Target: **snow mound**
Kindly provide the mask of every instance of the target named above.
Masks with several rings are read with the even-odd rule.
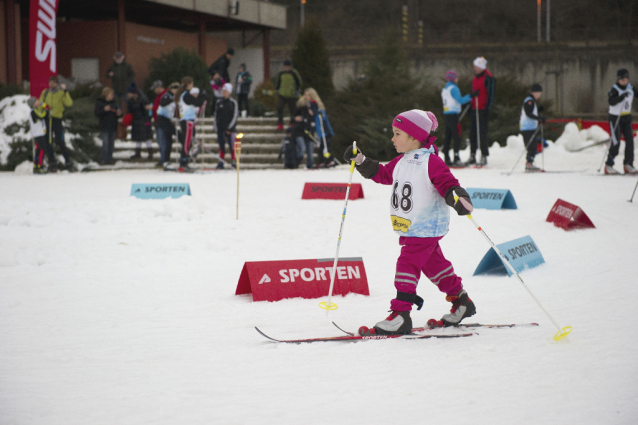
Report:
[[[580,133],[581,139],[584,141],[590,141],[597,142],[605,140],[610,138],[610,134],[608,133],[598,125],[594,125],[589,128],[581,130]]]
[[[32,173],[33,167],[33,162],[29,161],[24,161],[14,168],[14,173],[19,174],[28,174]]]
[[[556,140],[555,144],[568,150],[575,150],[581,147],[584,143],[577,125],[574,123],[568,123],[565,127],[563,134]]]
[[[26,95],[17,95],[4,98],[0,102],[0,165],[6,163],[11,149],[11,143],[17,139],[30,139],[29,128],[29,117],[30,109],[26,102],[30,97]]]

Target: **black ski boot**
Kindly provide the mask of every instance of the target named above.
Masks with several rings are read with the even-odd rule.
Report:
[[[464,318],[472,316],[476,313],[476,308],[474,304],[467,294],[465,290],[461,290],[456,296],[446,296],[446,300],[453,303],[449,314],[444,315],[441,320],[445,326],[457,326]]]
[[[475,154],[471,154],[469,159],[464,163],[465,166],[476,165],[477,163],[476,159],[476,155]]]

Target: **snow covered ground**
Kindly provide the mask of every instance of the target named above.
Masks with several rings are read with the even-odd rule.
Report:
[[[292,345],[269,343],[254,330],[255,325],[278,339],[340,335],[331,320],[350,330],[382,320],[395,293],[393,275],[399,247],[388,218],[389,187],[376,185],[355,174],[354,181],[363,184],[365,199],[349,202],[340,256],[364,258],[371,296],[351,295],[334,299],[340,308],[326,317],[317,300],[293,299],[270,303],[233,295],[244,262],[332,257],[335,252],[343,201],[302,201],[304,182],[347,182],[348,168],[317,171],[246,171],[241,173],[240,218],[235,220],[236,174],[232,171],[191,175],[146,171],[129,171],[46,175],[0,173],[0,423],[4,425],[45,424],[377,424],[400,423],[456,424],[638,424],[638,332],[633,324],[637,300],[638,197],[629,203],[637,178],[597,175],[605,146],[570,154],[561,147],[574,141],[559,140],[545,151],[544,168],[570,173],[523,174],[523,161],[511,176],[506,175],[523,150],[521,139],[511,137],[507,148],[492,148],[489,169],[453,170],[464,187],[510,188],[518,205],[518,210],[477,210],[474,216],[496,244],[531,235],[547,262],[520,275],[561,325],[573,325],[573,333],[557,343],[552,339],[556,329],[514,276],[471,276],[489,246],[467,219],[454,215],[442,246],[479,310],[471,320],[486,323],[540,323],[538,328],[487,329],[470,338],[409,341],[400,340]],[[583,208],[597,228],[565,232],[544,220],[558,197]],[[142,200],[129,196],[132,183],[189,182],[193,196],[176,199]],[[422,310],[411,314],[417,326],[450,310],[441,293],[423,276],[418,292],[426,300]]]

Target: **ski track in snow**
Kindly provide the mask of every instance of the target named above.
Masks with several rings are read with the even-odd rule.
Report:
[[[442,246],[479,310],[469,321],[488,323],[539,323],[538,328],[480,329],[471,338],[451,339],[369,341],[357,343],[274,344],[255,332],[254,325],[277,339],[341,335],[331,321],[351,331],[384,319],[395,290],[392,283],[399,246],[388,217],[389,187],[377,185],[355,173],[353,181],[363,184],[365,200],[349,201],[340,257],[363,257],[372,296],[335,297],[339,309],[326,316],[316,300],[289,299],[271,304],[233,295],[244,261],[257,261],[332,257],[336,247],[343,201],[301,201],[304,182],[347,182],[348,167],[318,171],[241,171],[239,220],[235,220],[236,173],[228,172],[188,175],[150,171],[126,171],[35,176],[0,172],[0,424],[42,424],[375,424],[403,422],[441,424],[635,424],[638,419],[637,338],[632,307],[638,299],[636,264],[638,200],[628,203],[637,178],[596,175],[605,146],[568,154],[558,142],[545,150],[546,170],[587,170],[579,173],[524,175],[522,160],[512,176],[506,176],[524,147],[514,138],[506,148],[492,147],[488,169],[453,170],[463,187],[510,188],[518,205],[518,210],[475,210],[474,217],[496,244],[531,235],[547,263],[520,274],[529,287],[561,325],[575,328],[565,340],[554,342],[555,328],[514,276],[471,276],[489,246],[467,218],[454,215]],[[565,232],[544,220],[558,197],[583,208],[597,228]],[[132,182],[189,182],[193,197],[143,201],[129,196]],[[450,310],[441,293],[423,276],[418,289],[426,304],[412,315],[416,327]]]

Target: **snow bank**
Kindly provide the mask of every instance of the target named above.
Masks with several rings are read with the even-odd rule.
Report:
[[[24,95],[14,95],[16,96],[6,97],[0,101],[0,165],[6,164],[11,148],[11,143],[20,139],[31,139],[30,132],[29,117],[30,109],[26,102],[30,96]]]

